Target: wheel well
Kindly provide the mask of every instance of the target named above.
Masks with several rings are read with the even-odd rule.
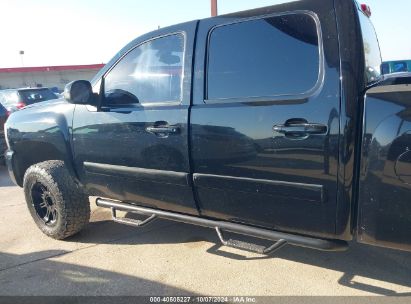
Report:
[[[64,160],[63,153],[51,144],[43,142],[25,142],[19,147],[15,147],[16,158],[15,167],[15,171],[16,181],[20,187],[23,185],[23,181],[24,175],[28,168],[33,165],[44,161],[53,160]]]

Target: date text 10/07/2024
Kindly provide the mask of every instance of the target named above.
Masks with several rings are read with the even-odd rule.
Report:
[[[150,303],[257,303],[257,299],[254,297],[241,296],[223,297],[217,297],[197,296],[193,297],[187,296],[177,297],[179,296],[173,296],[169,297],[150,297]]]

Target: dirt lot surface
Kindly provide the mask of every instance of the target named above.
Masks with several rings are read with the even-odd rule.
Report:
[[[5,169],[1,166],[0,171],[0,272],[0,295],[216,295],[411,295],[411,254],[402,252],[354,244],[347,252],[329,253],[289,246],[269,257],[228,248],[221,247],[213,230],[189,225],[159,220],[144,228],[135,228],[112,223],[108,210],[99,208],[92,202],[91,224],[79,234],[65,241],[57,241],[46,237],[37,229],[28,212],[22,190],[11,183]]]

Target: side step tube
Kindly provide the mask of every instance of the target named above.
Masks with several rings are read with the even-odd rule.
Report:
[[[263,239],[275,241],[277,245],[270,246],[267,250],[271,252],[287,243],[292,245],[327,251],[343,251],[347,249],[348,245],[346,241],[338,240],[334,240],[320,239],[292,234],[264,229],[246,225],[224,221],[214,220],[177,213],[144,207],[134,205],[112,200],[97,198],[96,201],[96,205],[100,207],[109,208],[113,210],[118,210],[143,214],[149,216],[150,221],[156,218],[161,218],[174,221],[206,227],[215,229],[218,231],[222,230]],[[221,232],[219,236],[222,240]]]

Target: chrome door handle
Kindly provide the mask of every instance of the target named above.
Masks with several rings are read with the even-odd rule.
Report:
[[[273,128],[274,131],[285,134],[290,133],[295,133],[316,134],[323,134],[327,133],[327,126],[321,124],[313,123],[304,123],[300,124],[280,125],[275,125]]]
[[[325,125],[317,123],[299,122],[292,122],[281,125],[273,125],[273,131],[283,134],[287,137],[297,139],[303,139],[307,138],[311,135],[322,135],[327,134],[329,128]]]
[[[153,125],[155,126],[150,126],[145,129],[148,132],[160,137],[166,138],[167,137],[171,134],[177,134],[180,132],[180,128],[177,126],[173,126],[163,125],[157,126]]]

